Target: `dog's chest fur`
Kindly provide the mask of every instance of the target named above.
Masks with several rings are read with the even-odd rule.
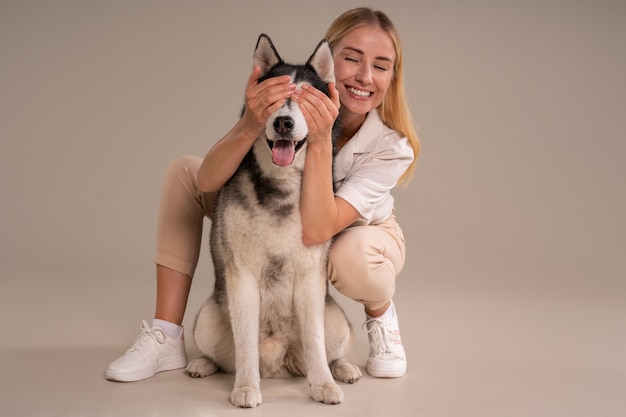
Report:
[[[326,268],[326,252],[329,244],[307,247],[302,242],[302,227],[299,207],[302,176],[302,164],[305,156],[303,151],[296,156],[299,160],[289,167],[277,167],[273,165],[267,146],[259,138],[253,148],[247,155],[237,171],[220,191],[217,200],[211,235],[211,248],[216,268],[216,299],[219,304],[225,305],[226,276],[238,276],[231,271],[248,271],[257,277],[261,298],[261,335],[277,336],[281,334],[289,336],[292,332],[293,316],[292,296],[294,281],[302,276],[301,271],[307,271],[314,267]]]

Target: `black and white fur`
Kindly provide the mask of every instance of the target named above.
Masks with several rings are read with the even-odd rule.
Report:
[[[348,361],[345,356],[351,341],[351,326],[345,314],[328,292],[327,269],[328,243],[307,247],[302,242],[302,227],[299,207],[302,177],[306,148],[307,126],[297,104],[289,101],[269,118],[264,134],[258,138],[236,172],[220,191],[217,197],[211,232],[211,252],[215,269],[215,291],[198,312],[194,328],[194,338],[203,356],[190,362],[186,372],[193,377],[205,377],[219,370],[236,374],[230,402],[239,407],[254,407],[262,403],[260,379],[306,375],[315,400],[330,404],[342,403],[343,392],[333,379],[348,383],[356,382],[361,376],[359,368]],[[288,65],[279,56],[269,37],[263,34],[259,37],[254,54],[254,63],[262,67],[263,79],[289,73],[297,85],[307,83],[328,94],[328,83],[334,81],[333,59],[327,41],[321,41],[305,65]]]

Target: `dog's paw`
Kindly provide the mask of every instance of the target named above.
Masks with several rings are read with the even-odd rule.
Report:
[[[337,384],[333,381],[326,383],[320,385],[312,386],[312,395],[315,400],[327,404],[340,404],[343,400],[344,396],[343,392]]]
[[[186,368],[186,373],[190,376],[194,378],[202,378],[211,375],[217,371],[218,369],[217,365],[207,357],[201,357],[191,361]]]
[[[257,406],[262,403],[262,397],[261,392],[259,387],[247,386],[242,386],[234,388],[231,394],[231,403],[235,406],[242,408],[252,408]]]
[[[335,379],[344,383],[352,384],[358,381],[362,376],[361,369],[360,371],[359,367],[351,363],[345,358],[341,358],[331,363],[330,367],[332,375]]]

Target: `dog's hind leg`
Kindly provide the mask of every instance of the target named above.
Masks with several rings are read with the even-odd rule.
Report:
[[[218,305],[214,296],[211,296],[200,309],[195,319],[193,334],[196,344],[202,353],[203,358],[199,358],[199,362],[191,361],[187,368],[187,372],[190,376],[197,377],[202,377],[207,376],[219,369],[232,374],[235,370],[234,341],[229,319],[224,306]],[[213,365],[208,365],[204,359],[209,357]]]
[[[337,304],[333,298],[328,297],[326,302],[325,311],[325,339],[327,356],[332,374],[336,380],[346,383],[353,383],[359,380],[363,376],[359,368],[347,360],[346,355],[352,343],[352,330],[349,321],[341,307]]]
[[[307,377],[312,390],[312,396],[317,401],[329,404],[340,404],[343,400],[343,393],[334,380],[329,368],[326,353],[324,331],[324,303],[326,288],[326,278],[317,272],[313,275],[309,274],[296,279],[294,287],[294,303],[296,315],[301,333],[301,338]]]
[[[213,374],[219,369],[217,365],[209,358],[205,356],[190,361],[186,368],[186,373],[193,378],[203,378]]]
[[[256,407],[262,403],[262,397],[260,387],[259,350],[260,293],[258,280],[250,271],[241,269],[234,273],[227,273],[226,283],[229,309],[234,340],[236,369],[234,386],[231,396],[231,403],[237,407],[248,408]]]

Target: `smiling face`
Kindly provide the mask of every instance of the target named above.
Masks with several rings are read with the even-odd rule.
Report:
[[[364,25],[355,29],[340,40],[334,49],[335,76],[341,103],[341,115],[346,121],[355,118],[364,118],[366,113],[377,107],[381,104],[393,78],[394,72],[394,63],[396,55],[393,41],[389,34],[377,26]]]

